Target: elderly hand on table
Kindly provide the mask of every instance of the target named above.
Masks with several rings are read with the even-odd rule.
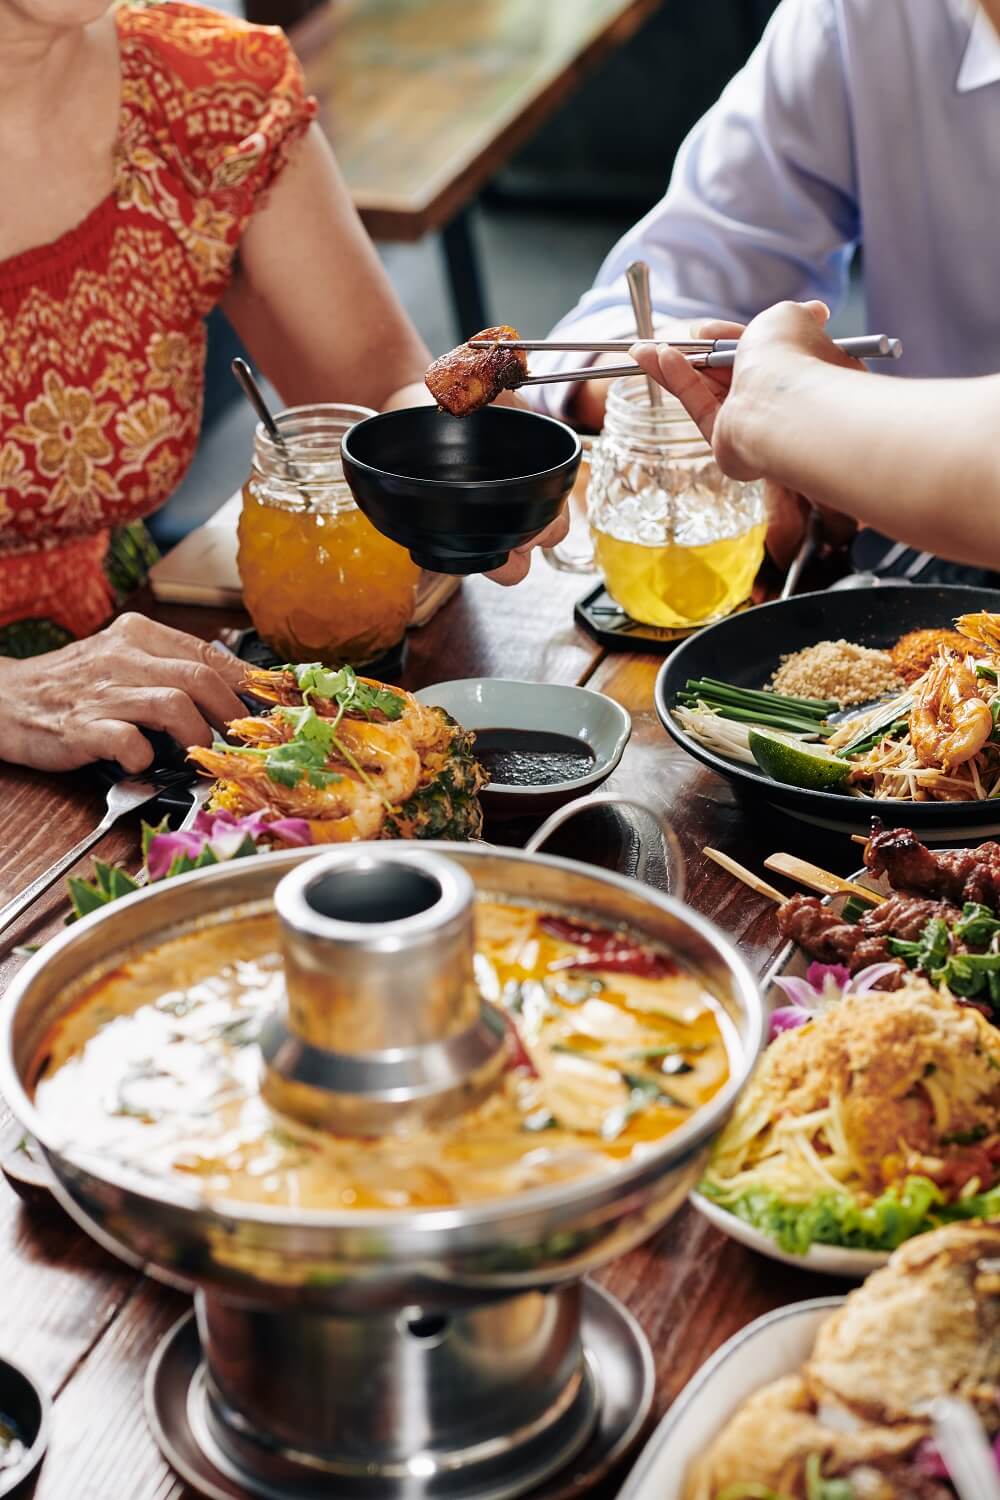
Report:
[[[709,339],[738,337],[740,341],[733,369],[696,370],[677,349],[649,342],[639,343],[630,352],[644,370],[680,400],[711,445],[722,471],[737,480],[765,479],[769,511],[768,549],[780,567],[788,565],[804,534],[810,501],[771,480],[757,457],[757,436],[763,424],[783,422],[794,403],[795,383],[809,380],[817,362],[861,369],[865,368],[841,351],[824,330],[830,311],[822,302],[798,303],[784,302],[766,311],[746,326],[714,320],[692,329],[692,336]],[[834,545],[846,545],[856,527],[853,519],[819,506],[827,539]]]
[[[210,745],[215,728],[245,713],[236,691],[244,674],[241,662],[221,649],[136,614],[125,614],[95,636],[26,660],[0,659],[0,759],[48,771],[67,771],[101,758],[117,760],[127,773],[142,772],[153,760],[153,748],[138,726],[165,731],[182,745]]]

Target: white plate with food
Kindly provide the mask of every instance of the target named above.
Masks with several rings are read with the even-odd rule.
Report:
[[[800,1368],[810,1354],[819,1328],[834,1310],[844,1304],[844,1297],[825,1297],[785,1306],[755,1320],[725,1342],[689,1381],[651,1437],[619,1495],[619,1500],[685,1500],[685,1475],[740,1406],[761,1387]]]
[[[945,1500],[955,1494],[933,1438],[929,1409],[937,1397],[955,1397],[972,1403],[989,1440],[995,1439],[1000,1419],[995,1393],[1000,1381],[1000,1309],[995,1268],[1000,1247],[1000,1226],[948,1226],[901,1248],[881,1270],[846,1298],[825,1298],[791,1305],[761,1317],[725,1343],[690,1381],[653,1434],[621,1493],[620,1500],[754,1500],[764,1497],[899,1500]]]
[[[1000,738],[995,731],[994,703],[1000,704],[1000,593],[979,588],[913,585],[884,590],[853,590],[796,596],[721,621],[683,642],[665,662],[657,678],[654,703],[662,724],[682,749],[756,798],[762,797],[801,819],[829,828],[865,831],[873,812],[889,823],[907,823],[938,841],[997,830],[1000,824],[995,798],[1000,792]],[[947,653],[941,671],[935,655],[940,647]]]
[[[865,1277],[902,1240],[950,1221],[1000,1216],[1000,1030],[1000,866],[994,865],[992,848],[932,851],[906,828],[878,832],[866,847],[869,866],[851,879],[884,899],[866,908],[859,897],[794,895],[778,909],[778,922],[790,942],[766,978],[772,1001],[772,1042],[737,1110],[717,1144],[694,1205],[732,1238],[777,1260],[840,1276]]]

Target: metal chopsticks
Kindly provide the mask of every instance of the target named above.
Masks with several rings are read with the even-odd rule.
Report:
[[[627,352],[637,341],[590,341],[470,340],[469,347],[481,349],[489,348],[572,351],[595,353],[608,352]],[[662,341],[670,347],[677,348],[695,368],[725,369],[733,367],[738,339]],[[636,364],[617,366],[597,366],[559,371],[541,375],[527,375],[510,388],[548,383],[575,382],[592,379],[607,379],[634,375],[641,372]],[[859,359],[898,359],[902,353],[902,341],[885,335],[864,335],[834,341],[845,352]]]
[[[592,366],[537,375],[527,375],[509,388],[542,384],[626,377],[643,373],[635,363],[618,366]],[[735,363],[737,340],[721,340],[707,343],[700,350],[684,345],[676,345],[694,369],[731,369]],[[867,359],[898,359],[903,351],[901,341],[883,336],[837,340],[837,345],[855,357]],[[612,343],[586,345],[589,352],[632,348],[633,344]],[[538,342],[527,347],[539,349],[560,349],[563,345]],[[514,343],[501,343],[495,347],[519,348],[525,345]],[[488,343],[472,343],[477,348],[491,347]]]
[[[636,363],[619,366],[593,366],[581,369],[568,370],[544,375],[526,376],[508,388],[514,389],[544,383],[575,382],[591,379],[607,379],[644,373]]]
[[[531,351],[612,352],[626,353],[638,342],[655,342],[690,353],[712,353],[735,350],[739,341],[735,338],[711,340],[700,339],[680,340],[640,340],[636,338],[606,341],[586,340],[498,340],[477,338],[467,341],[469,347],[480,349],[495,348]],[[885,335],[863,335],[833,341],[845,352],[860,358],[899,358],[902,353],[902,341]]]

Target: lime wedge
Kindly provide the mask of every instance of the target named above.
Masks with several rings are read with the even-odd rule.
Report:
[[[833,755],[823,747],[806,743],[776,731],[751,729],[749,733],[749,747],[757,763],[764,772],[775,780],[786,784],[819,791],[836,791],[846,787],[852,771],[850,763]]]

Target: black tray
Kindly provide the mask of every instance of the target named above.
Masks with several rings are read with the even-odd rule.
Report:
[[[601,583],[575,604],[574,615],[577,623],[592,637],[610,650],[623,651],[645,650],[653,653],[666,655],[682,642],[706,627],[699,625],[677,628],[660,627],[643,624],[632,619],[613,599]]]

